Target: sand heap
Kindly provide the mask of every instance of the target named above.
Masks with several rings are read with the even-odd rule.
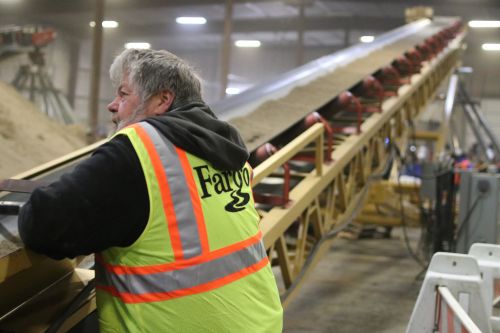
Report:
[[[86,145],[83,131],[78,129],[73,125],[68,126],[57,123],[38,110],[35,105],[27,100],[11,86],[0,81],[0,179],[8,178],[68,153]]]

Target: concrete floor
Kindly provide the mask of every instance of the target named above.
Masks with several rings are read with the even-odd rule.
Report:
[[[422,269],[409,255],[406,249],[400,229],[395,229],[390,239],[382,239],[336,240],[330,250],[320,261],[296,297],[285,311],[284,332],[323,332],[346,333],[368,332],[381,333],[396,333],[405,332],[409,320],[417,297],[424,274],[417,278]],[[419,231],[413,230],[409,233],[413,243],[419,235]]]

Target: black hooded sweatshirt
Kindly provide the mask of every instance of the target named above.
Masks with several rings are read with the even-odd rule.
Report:
[[[71,173],[64,175],[57,181],[48,186],[36,189],[22,209],[19,218],[19,233],[26,246],[35,251],[56,259],[94,253],[116,246],[124,247],[132,245],[142,233],[147,223],[149,215],[149,200],[146,183],[140,162],[128,137],[119,134],[100,147],[87,159],[78,165]],[[151,124],[176,146],[211,163],[214,168],[222,170],[240,170],[249,156],[240,136],[236,129],[225,122],[218,120],[208,106],[202,103],[193,103],[158,116],[142,120]]]

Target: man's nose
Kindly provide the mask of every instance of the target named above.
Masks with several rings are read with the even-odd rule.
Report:
[[[118,104],[117,100],[117,96],[112,102],[107,105],[107,107],[108,111],[113,112],[117,112],[117,106]]]

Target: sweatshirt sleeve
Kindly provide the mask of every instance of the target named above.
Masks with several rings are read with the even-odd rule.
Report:
[[[125,136],[120,135],[98,148],[93,155],[76,166],[74,170],[48,186],[36,189],[21,210],[19,218],[19,233],[26,246],[36,252],[44,254],[55,259],[59,259],[98,252],[114,246],[126,247],[132,244],[142,233],[147,223],[149,212],[149,199],[145,180],[141,165],[129,139]]]

